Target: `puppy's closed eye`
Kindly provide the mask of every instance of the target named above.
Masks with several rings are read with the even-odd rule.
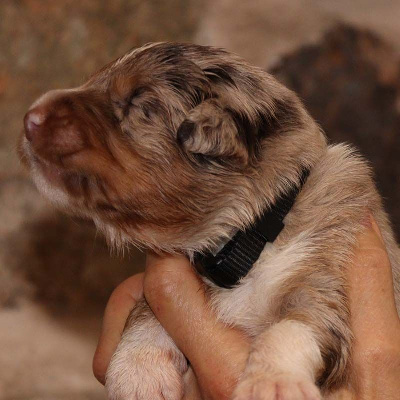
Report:
[[[112,103],[115,108],[115,112],[118,119],[121,120],[129,115],[130,107],[136,107],[140,106],[140,100],[143,99],[143,95],[149,90],[145,87],[137,87],[131,91],[128,95],[123,98],[118,97],[114,96],[111,100]]]

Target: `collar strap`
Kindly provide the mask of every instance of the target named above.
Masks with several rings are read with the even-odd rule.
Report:
[[[242,231],[238,231],[230,241],[226,243],[222,249],[216,254],[208,253],[204,254],[196,253],[194,258],[194,262],[198,271],[219,286],[226,288],[231,288],[238,283],[241,278],[245,277],[259,257],[267,242],[273,242],[284,228],[283,220],[291,209],[310,172],[310,169],[304,169],[301,177],[299,186],[292,186],[288,192],[283,195],[248,228]]]

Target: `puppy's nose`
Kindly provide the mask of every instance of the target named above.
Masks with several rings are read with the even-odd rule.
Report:
[[[43,109],[35,108],[27,113],[24,118],[25,135],[28,141],[32,142],[40,130],[41,127],[44,123],[46,119],[46,114]]]

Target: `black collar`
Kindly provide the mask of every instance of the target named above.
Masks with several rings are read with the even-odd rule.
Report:
[[[309,169],[304,169],[301,177],[299,186],[293,186],[287,193],[283,195],[268,209],[248,228],[242,231],[238,231],[230,241],[226,243],[222,249],[217,254],[207,253],[206,254],[196,253],[194,258],[194,262],[198,271],[219,286],[226,288],[231,288],[238,283],[240,279],[247,275],[250,270],[259,257],[267,242],[273,242],[283,229],[284,225],[283,220],[292,207],[298,194],[306,181],[310,171]]]

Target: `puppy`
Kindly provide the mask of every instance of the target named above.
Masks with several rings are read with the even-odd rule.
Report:
[[[224,50],[188,44],[155,43],[134,50],[104,67],[79,88],[51,91],[37,100],[24,118],[25,134],[20,141],[20,154],[29,167],[38,189],[56,205],[70,213],[92,219],[114,248],[132,245],[164,252],[186,254],[205,276],[213,308],[221,321],[242,328],[253,340],[247,366],[234,392],[234,400],[315,399],[346,384],[349,373],[352,338],[349,322],[346,276],[357,234],[364,229],[368,214],[372,213],[380,226],[392,263],[397,301],[399,297],[400,254],[373,180],[369,164],[348,145],[328,145],[324,134],[296,96],[268,74]],[[106,385],[110,400],[182,399],[182,375],[188,368],[188,362],[157,321],[144,300],[133,310],[107,372]],[[207,263],[246,239],[251,257],[241,256],[217,270],[218,264]],[[239,269],[227,280],[224,274],[233,264]]]

